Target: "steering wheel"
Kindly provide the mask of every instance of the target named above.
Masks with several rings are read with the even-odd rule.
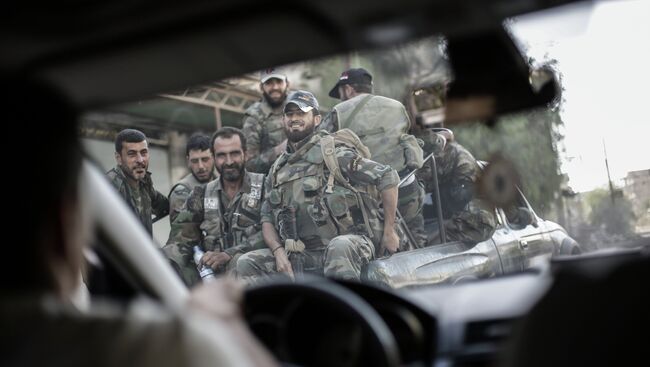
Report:
[[[307,277],[299,282],[280,280],[250,288],[245,292],[244,311],[245,318],[254,334],[266,345],[279,360],[290,365],[311,366],[365,366],[390,367],[399,365],[399,350],[394,336],[377,312],[361,298],[349,290],[325,278],[317,277]]]

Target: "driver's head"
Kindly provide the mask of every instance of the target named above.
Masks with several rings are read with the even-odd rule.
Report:
[[[23,162],[39,162],[38,169],[25,169],[9,180],[14,182],[8,186],[13,192],[6,192],[4,204],[9,210],[4,223],[6,230],[14,233],[11,237],[6,237],[1,264],[0,282],[3,292],[35,292],[52,291],[62,295],[70,294],[78,283],[82,261],[81,252],[84,234],[83,216],[78,209],[78,180],[82,156],[76,126],[77,113],[59,91],[41,83],[18,80],[10,81],[4,80],[0,84],[4,90],[10,90],[12,94],[5,94],[0,101],[0,106],[5,117],[4,132],[8,136],[26,136],[25,128],[35,129],[37,133],[29,134],[29,146],[19,151]],[[16,148],[5,144],[6,155]],[[39,103],[38,109],[32,107],[35,100]],[[34,98],[25,99],[26,94]]]

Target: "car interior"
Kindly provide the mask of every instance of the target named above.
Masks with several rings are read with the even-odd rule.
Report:
[[[446,38],[449,62],[454,76],[447,95],[447,121],[480,120],[490,126],[496,116],[546,105],[558,97],[559,87],[553,77],[540,86],[531,85],[527,63],[502,23],[508,18],[568,5],[575,0],[454,0],[382,2],[370,1],[289,1],[227,0],[217,1],[190,0],[185,2],[140,0],[136,1],[69,2],[34,5],[30,2],[10,2],[0,17],[0,74],[49,82],[83,111],[133,101],[150,95],[259,70],[270,65],[280,65],[358,50],[375,49],[439,34]],[[647,281],[650,277],[650,252],[648,247],[622,251],[559,257],[535,268],[489,279],[462,281],[452,285],[391,289],[375,283],[354,283],[307,276],[302,282],[279,280],[247,288],[243,311],[249,327],[278,360],[287,365],[322,366],[360,366],[617,365],[626,358],[643,366],[643,339],[648,326]],[[82,175],[82,202],[94,219],[95,239],[87,256],[90,272],[85,282],[92,297],[108,297],[125,303],[139,297],[151,298],[176,309],[187,299],[188,291],[149,236],[90,159],[85,160]],[[498,208],[501,225],[516,229],[538,225],[539,218],[520,192],[515,212],[507,213]]]

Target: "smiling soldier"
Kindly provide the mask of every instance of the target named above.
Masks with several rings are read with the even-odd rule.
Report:
[[[115,142],[115,157],[117,165],[106,173],[109,179],[129,206],[140,220],[149,234],[152,234],[152,214],[159,218],[163,217],[169,213],[169,203],[167,197],[154,189],[151,174],[148,170],[149,160],[149,150],[146,136],[140,131],[133,129],[125,129],[118,133]]]
[[[375,253],[394,253],[399,247],[400,239],[395,231],[398,175],[391,167],[377,163],[366,158],[369,154],[356,135],[346,129],[333,134],[315,130],[321,120],[318,101],[309,91],[296,91],[290,97],[284,109],[284,126],[289,142],[286,152],[277,159],[267,177],[266,186],[267,192],[261,212],[262,232],[267,248],[250,252],[241,256],[237,264],[237,274],[251,284],[279,272],[291,276],[310,273],[351,280],[359,280],[362,267],[375,257]],[[379,202],[383,208],[383,219],[379,214]]]
[[[260,89],[263,94],[262,100],[253,104],[246,110],[242,129],[248,145],[247,152],[248,160],[246,165],[247,171],[266,174],[275,160],[286,148],[286,137],[282,122],[282,109],[287,97],[289,82],[285,74],[277,69],[271,68],[261,71],[260,76]]]
[[[216,274],[234,274],[237,259],[241,254],[264,246],[261,232],[260,211],[264,197],[263,193],[264,175],[249,172],[245,169],[246,157],[246,140],[241,130],[230,127],[224,127],[213,134],[210,144],[219,177],[204,185],[197,186],[192,190],[180,211],[171,224],[170,237],[163,249],[177,272],[188,285],[195,285],[201,280],[196,266],[210,266]],[[193,246],[198,246],[205,252],[198,264],[193,261]]]

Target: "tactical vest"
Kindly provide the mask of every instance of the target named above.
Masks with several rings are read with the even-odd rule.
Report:
[[[321,138],[332,136],[322,131],[316,134],[303,146],[292,154],[283,153],[276,161],[270,171],[272,187],[268,198],[280,236],[283,237],[282,229],[283,225],[279,220],[279,214],[285,208],[292,206],[296,209],[296,223],[299,238],[307,248],[323,248],[337,235],[356,234],[369,236],[378,245],[383,233],[383,212],[378,208],[379,196],[374,186],[357,185],[350,183],[347,187],[342,185],[334,178],[325,161]],[[343,145],[351,147],[347,142],[335,138],[336,147]],[[330,154],[336,155],[332,145]]]
[[[417,144],[417,139],[407,133],[410,127],[409,118],[403,105],[398,101],[385,97],[368,94],[362,94],[337,104],[334,108],[337,114],[339,129],[349,129],[355,132],[370,151],[372,159],[376,162],[390,166],[402,175],[406,168],[413,169],[422,167],[423,154],[421,147]]]
[[[227,210],[219,195],[219,180],[213,180],[206,185],[204,200],[204,219],[200,226],[203,236],[203,247],[205,251],[223,250],[240,245],[247,241],[251,236],[260,234],[253,228],[260,220],[260,212],[262,201],[264,174],[245,172],[250,183],[250,191],[242,193],[231,215],[226,219]]]

